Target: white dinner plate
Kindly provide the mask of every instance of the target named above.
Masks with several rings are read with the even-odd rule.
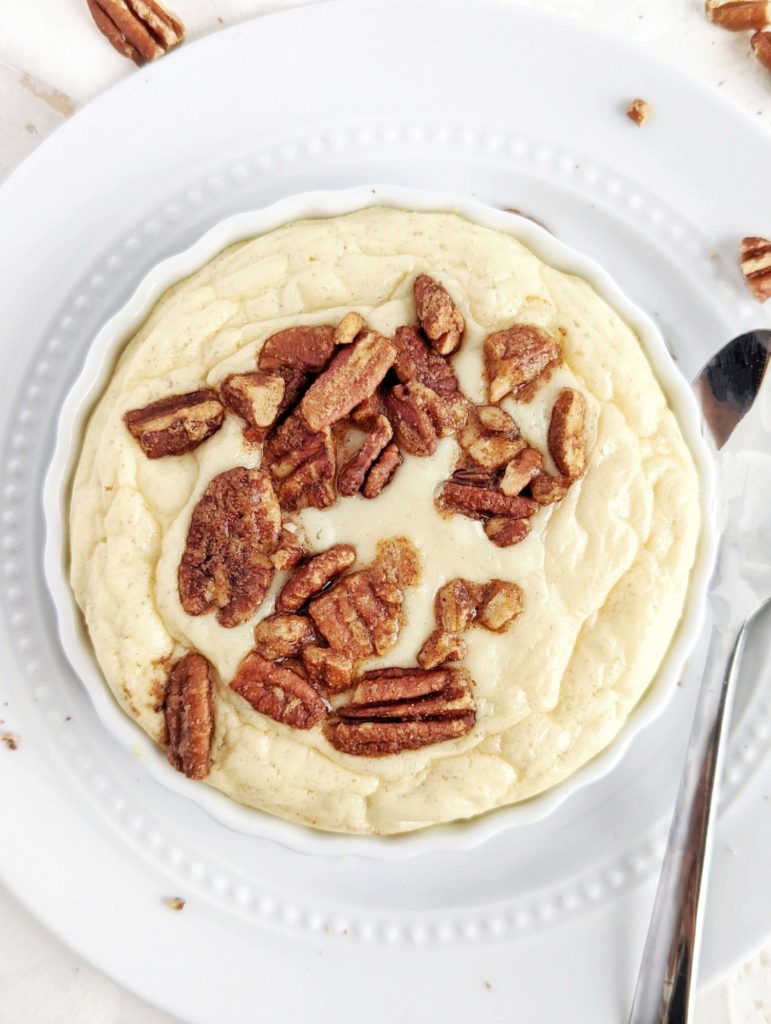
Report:
[[[736,264],[737,239],[746,234],[771,235],[771,209],[764,197],[771,170],[771,147],[766,136],[734,108],[642,54],[574,24],[509,6],[353,2],[298,9],[221,32],[144,69],[90,105],[44,144],[0,190],[0,368],[4,383],[0,475],[3,673],[0,677],[0,729],[20,736],[16,752],[0,747],[3,823],[0,870],[11,889],[76,950],[128,987],[192,1022],[323,1021],[449,1020],[622,1021],[630,999],[701,666],[696,653],[667,712],[639,735],[612,774],[571,796],[552,817],[497,836],[469,851],[443,851],[385,863],[351,855],[302,855],[268,839],[236,834],[154,781],[141,762],[107,734],[60,650],[42,572],[42,486],[59,409],[96,333],[158,260],[184,249],[220,218],[297,192],[377,182],[448,190],[535,215],[562,240],[595,259],[658,324],[688,378],[728,337],[770,318],[745,292]],[[739,694],[708,906],[702,976],[710,980],[764,940],[771,929],[771,897],[764,854],[771,845],[768,615],[754,632]],[[652,103],[655,118],[639,129],[622,112],[636,94]],[[162,898],[179,895],[188,902],[179,914],[167,909]]]

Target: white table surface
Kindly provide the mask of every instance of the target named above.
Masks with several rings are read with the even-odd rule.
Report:
[[[113,52],[95,32],[83,0],[0,0],[0,60],[18,70],[0,67],[0,180],[76,108],[133,70],[133,65]],[[96,971],[54,938],[0,885],[0,1024],[173,1024],[173,1018],[128,993]],[[519,0],[521,5],[553,11],[604,26],[607,31],[632,40],[710,86],[721,90],[771,130],[771,76],[751,58],[747,34],[734,35],[715,29],[704,19],[702,0]],[[769,921],[770,946],[699,997],[697,1024],[769,1024],[771,1020],[771,925]],[[240,20],[297,4],[298,0],[174,0],[173,7],[187,26],[190,39]]]

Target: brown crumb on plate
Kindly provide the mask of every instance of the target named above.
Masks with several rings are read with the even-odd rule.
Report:
[[[178,897],[166,897],[163,901],[168,908],[176,912],[180,911],[185,907],[186,903],[185,899]]]
[[[626,113],[628,118],[632,120],[636,125],[641,126],[651,118],[651,107],[644,99],[636,98],[631,103],[627,109]]]
[[[9,750],[14,751],[18,749],[19,743],[19,738],[16,734],[9,733],[0,736],[0,740],[6,745]]]

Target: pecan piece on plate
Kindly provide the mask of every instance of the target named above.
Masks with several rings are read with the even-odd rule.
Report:
[[[761,29],[771,24],[771,3],[766,0],[706,0],[706,12],[709,19],[713,23],[731,31],[743,31],[753,29]]]
[[[742,240],[741,247],[741,269],[747,283],[756,299],[760,302],[765,302],[771,295],[771,240],[761,237],[747,237]],[[771,46],[771,34],[768,40]]]
[[[497,469],[507,464],[527,446],[514,420],[506,412],[494,405],[472,406],[465,426],[458,435],[458,442],[469,458],[485,469]]]
[[[755,32],[751,38],[751,42],[754,54],[759,61],[767,70],[771,71],[771,30]],[[761,300],[769,296],[766,292]]]
[[[444,418],[448,424],[448,431],[462,428],[468,414],[468,401],[459,389],[457,378],[454,371],[447,360],[430,347],[419,330],[412,326],[402,326],[395,331],[393,341],[397,349],[397,355],[393,369],[400,382],[404,384],[415,381],[431,389],[444,400],[445,406]]]
[[[462,736],[472,729],[476,718],[470,678],[465,671],[444,668],[427,671],[420,669],[389,669],[366,673],[356,688],[349,704],[337,709],[324,726],[325,737],[338,751],[359,756],[383,756],[416,749]]]
[[[337,486],[339,494],[346,496],[352,496],[361,490],[368,472],[391,440],[393,433],[391,424],[385,415],[380,414],[377,418],[360,449],[354,455],[342,468],[338,476]]]
[[[352,343],[360,333],[364,330],[367,325],[363,316],[356,312],[349,312],[338,324],[335,329],[334,336],[335,345],[346,345]]]
[[[206,658],[198,652],[190,651],[177,661],[170,669],[164,699],[164,706],[167,734],[167,756],[172,766],[190,778],[199,780],[208,777],[211,764],[211,750],[214,726],[213,684],[210,665]]]
[[[503,495],[500,491],[484,487],[468,486],[450,480],[444,482],[436,502],[440,509],[459,513],[470,518],[483,519],[493,516],[502,516],[512,518],[529,518],[537,509],[537,504],[527,497]]]
[[[330,430],[326,428],[318,431],[310,429],[298,411],[291,415],[270,434],[265,443],[263,451],[263,463],[269,471],[282,507],[288,511],[295,511],[308,506],[321,509],[331,505],[335,499],[334,479],[336,468],[335,454]]]
[[[429,637],[423,645],[417,656],[417,661],[421,668],[429,670],[448,662],[462,661],[466,654],[466,644],[463,638],[454,633],[450,633],[437,628]]]
[[[260,470],[237,467],[213,477],[194,509],[178,573],[179,596],[183,609],[190,615],[200,615],[217,608],[217,620],[225,627],[236,626],[251,616],[264,600],[274,574],[274,567],[269,556],[278,546],[281,530],[281,512],[268,476]]]
[[[354,343],[343,347],[338,351],[325,371],[313,382],[303,398],[300,409],[308,425],[314,430],[321,430],[343,418],[356,406],[375,391],[394,361],[396,349],[388,339],[366,327]]]
[[[245,421],[244,437],[247,441],[256,443],[264,440],[273,424],[277,419],[284,400],[286,384],[283,378],[277,374],[266,374],[258,371],[228,375],[222,382],[220,388],[223,400],[228,407]]]
[[[422,327],[432,346],[439,354],[445,356],[451,354],[460,346],[465,328],[465,323],[462,315],[447,290],[430,276],[424,274],[417,277],[414,283],[414,295],[417,314]]]
[[[436,622],[441,630],[451,633],[460,633],[469,628],[475,620],[477,612],[477,606],[482,596],[482,585],[458,578],[452,580],[445,584],[436,592],[434,605]]]
[[[188,453],[196,448],[220,428],[224,419],[224,409],[216,392],[208,388],[185,394],[170,396],[154,402],[143,408],[125,412],[124,419],[128,430],[139,443],[146,456],[151,459]]]
[[[586,404],[584,397],[580,392],[567,388],[560,392],[553,407],[548,434],[548,444],[549,450],[560,473],[573,481],[583,476],[586,466],[586,453],[585,426]]]
[[[352,545],[342,544],[336,545],[317,555],[298,567],[284,585],[276,601],[276,609],[281,612],[291,612],[299,610],[308,600],[317,595],[336,577],[341,574],[353,564],[356,558],[356,550]]]
[[[311,643],[316,637],[312,623],[306,616],[293,614],[275,614],[264,619],[254,627],[255,651],[269,661],[279,661],[298,655],[306,644]]]
[[[490,402],[497,403],[510,392],[516,397],[522,397],[528,385],[537,380],[562,360],[558,343],[550,334],[536,326],[517,324],[507,329],[493,333],[484,340],[484,356],[489,388]]]
[[[545,474],[538,474],[530,483],[530,493],[533,499],[538,505],[545,506],[555,503],[564,499],[572,483],[571,479],[566,476],[553,476]]]
[[[651,116],[651,107],[644,99],[636,98],[630,104],[626,111],[627,117],[634,122],[637,126],[641,126],[649,120]]]
[[[523,610],[523,594],[521,589],[516,583],[500,580],[492,580],[483,587],[481,599],[477,607],[477,623],[494,632],[501,632],[507,629]]]
[[[395,443],[390,443],[385,449],[370,470],[368,474],[362,490],[363,496],[367,499],[375,499],[391,481],[396,471],[403,462],[403,457],[399,448]]]
[[[324,369],[331,359],[335,351],[335,328],[331,325],[290,327],[275,334],[266,339],[258,356],[258,369],[268,372],[291,369],[306,373],[318,373]]]
[[[327,708],[323,698],[307,679],[288,664],[277,664],[266,659],[254,651],[249,653],[240,665],[230,687],[251,704],[256,711],[296,729],[310,729],[325,717]]]
[[[270,557],[275,568],[281,571],[290,571],[304,558],[306,553],[295,524],[284,521],[277,549]]]
[[[303,663],[309,677],[314,684],[322,686],[330,693],[339,693],[351,687],[353,679],[354,662],[350,656],[342,652],[315,645],[309,645],[303,649],[302,656]]]
[[[524,448],[507,465],[499,486],[503,493],[510,496],[520,494],[531,481],[535,477],[541,472],[543,465],[543,458],[540,452],[532,448]]]
[[[522,541],[530,534],[530,520],[525,518],[515,519],[503,517],[493,517],[484,523],[484,531],[489,540],[499,547],[507,547],[512,546]]]
[[[97,27],[118,52],[140,66],[158,58],[182,42],[186,33],[180,20],[154,0],[87,0],[89,10]]]

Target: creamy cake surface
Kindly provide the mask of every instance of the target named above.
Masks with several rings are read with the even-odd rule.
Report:
[[[609,744],[656,675],[682,615],[700,524],[698,479],[688,447],[635,334],[585,281],[550,268],[510,236],[474,225],[457,215],[375,208],[341,217],[293,223],[229,249],[165,294],[139,332],[128,342],[88,424],[73,485],[71,507],[71,580],[105,678],[124,709],[159,743],[184,744],[199,718],[175,717],[197,680],[170,682],[180,658],[196,651],[208,661],[211,693],[198,710],[211,721],[206,781],[240,802],[288,819],[335,831],[389,834],[468,817],[534,796],[565,778]],[[377,563],[379,542],[397,537],[414,560],[413,572],[388,578],[399,590],[398,629],[381,653],[355,660],[354,674],[385,667],[411,668],[434,628],[436,592],[453,579],[486,586],[492,579],[517,585],[522,607],[499,633],[474,623],[462,631],[461,659],[443,666],[463,673],[467,731],[414,749],[352,753],[333,745],[327,720],[353,691],[317,686],[319,702],[302,727],[272,717],[263,685],[257,706],[230,686],[255,648],[255,625],[268,617],[293,570],[275,569],[265,600],[241,621],[221,604],[191,613],[182,606],[184,559],[198,572],[209,557],[189,553],[195,515],[206,530],[211,482],[227,471],[265,469],[263,443],[244,437],[245,421],[226,403],[220,415],[216,399],[227,377],[254,374],[266,338],[299,325],[335,325],[355,311],[377,335],[391,340],[400,326],[417,324],[415,282],[423,274],[442,285],[463,318],[462,341],[446,358],[471,409],[490,406],[490,369],[484,339],[518,325],[537,328],[556,341],[561,357],[528,387],[504,394],[495,404],[512,417],[527,448],[541,453],[546,480],[567,479],[560,500],[535,507],[527,482],[521,494],[532,514],[495,518],[500,530],[526,521],[527,535],[503,548],[490,541],[489,508],[470,516],[436,501],[457,468],[476,469],[455,429],[440,430],[431,455],[409,454],[397,423],[394,445],[403,459],[376,498],[337,495],[329,507],[281,510],[309,557],[338,545],[351,545],[355,559],[338,579]],[[149,457],[124,417],[166,398],[203,392],[211,435],[183,454]],[[582,396],[585,465],[568,480],[554,460],[553,416],[562,394]],[[304,678],[303,655],[293,653],[286,669]],[[378,392],[399,385],[390,366]],[[315,615],[307,620],[324,655]],[[333,440],[342,445],[339,422],[331,426]],[[275,556],[275,537],[259,564]]]

